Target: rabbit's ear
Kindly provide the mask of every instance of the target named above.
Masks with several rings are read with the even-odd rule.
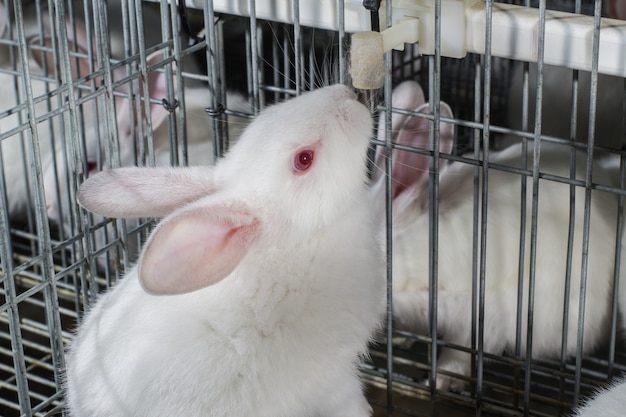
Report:
[[[400,109],[411,110],[419,107],[425,103],[424,93],[420,85],[416,81],[408,80],[410,81],[405,81],[395,87],[392,93],[391,103],[392,107]],[[408,115],[397,113],[392,113],[391,120],[391,125],[392,137],[396,134],[404,123]],[[381,111],[378,128],[378,136],[379,140],[384,140],[385,134],[385,121],[384,112]]]
[[[128,167],[99,172],[88,179],[80,186],[77,198],[80,205],[90,211],[108,217],[132,218],[139,217],[163,217],[183,206],[215,192],[216,188],[213,181],[213,167],[163,168],[146,168]]]
[[[429,155],[407,150],[394,149],[392,153],[392,168],[391,191],[394,202],[394,216],[398,221],[411,205],[422,192],[424,187],[428,184],[429,174]],[[395,144],[411,147],[424,150],[429,150],[429,136],[432,123],[426,118],[414,116],[405,119],[395,138]],[[454,125],[440,120],[439,130],[440,134],[439,141],[439,148],[441,153],[448,153],[452,150],[454,137]],[[372,184],[371,195],[376,205],[379,218],[384,218],[384,198],[386,178],[382,175]],[[450,108],[446,103],[440,102],[440,116],[447,118],[454,117]],[[430,114],[429,103],[424,103],[415,110],[418,113]],[[440,159],[440,167],[446,163],[446,159]],[[379,166],[379,172],[384,172],[384,167]]]
[[[429,176],[429,155],[405,150],[396,149],[393,153],[392,178],[392,195],[394,199],[398,198],[402,193],[408,190],[419,191],[427,184]],[[396,140],[396,144],[430,151],[429,142],[429,137],[432,124],[428,119],[419,117],[408,117],[401,128]],[[454,126],[450,123],[441,121],[439,127],[439,146],[440,152],[449,153],[453,147]],[[452,112],[449,106],[442,102],[440,106],[440,117],[452,118]],[[417,113],[430,113],[428,102],[416,109]],[[440,159],[440,165],[445,164],[445,159]]]
[[[411,80],[403,82],[395,87],[392,93],[391,103],[392,107],[399,109],[410,110],[417,108],[425,103],[424,93],[420,85],[414,81]],[[395,139],[401,127],[409,116],[405,114],[396,113],[392,113],[391,118],[391,130],[392,142],[395,142]],[[376,159],[376,165],[379,168],[374,171],[374,179],[379,178],[384,172],[384,146],[378,147]],[[379,140],[385,140],[385,113],[384,111],[379,114],[379,120],[377,134]]]
[[[182,211],[160,224],[149,239],[139,262],[139,279],[146,292],[157,295],[167,295],[187,293],[215,284],[228,276],[237,266],[260,231],[259,221],[248,213],[244,204],[230,204],[226,206],[195,206]]]

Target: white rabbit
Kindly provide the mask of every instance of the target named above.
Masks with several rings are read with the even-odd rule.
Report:
[[[67,396],[70,413],[73,417],[162,416],[312,416],[369,416],[372,410],[362,393],[356,363],[382,317],[385,304],[385,292],[383,255],[377,240],[373,213],[367,202],[366,153],[372,126],[369,113],[346,86],[330,86],[267,109],[253,121],[226,157],[212,167],[166,168],[125,168],[99,173],[82,184],[78,197],[82,206],[106,216],[166,216],[151,235],[135,268],[90,310],[78,331],[67,358]]]
[[[622,417],[626,410],[626,380],[619,380],[614,382],[609,386],[596,392],[594,396],[581,406],[574,411],[574,417]]]
[[[576,351],[585,189],[576,187],[572,265],[568,321],[563,318],[570,197],[569,185],[541,178],[539,183],[536,268],[532,354],[535,359],[560,355],[563,322],[567,322],[566,354],[573,355]],[[523,356],[526,346],[532,190],[532,176],[528,178],[528,196],[526,202],[520,202],[522,180],[520,174],[493,168],[489,170],[486,250],[484,351],[493,354],[513,351],[516,340],[518,273],[520,237],[520,213],[523,205],[527,214],[523,285],[521,343]],[[429,332],[429,227],[428,156],[395,150],[393,156],[394,203],[393,218],[393,313],[396,326],[424,334]],[[439,181],[437,323],[438,336],[454,344],[471,348],[472,333],[472,301],[474,181],[474,165],[461,162],[448,164],[442,158]],[[617,198],[609,193],[593,190],[591,196],[589,248],[583,352],[590,352],[603,341],[609,323],[615,248]],[[467,378],[471,373],[470,354],[443,347],[438,362],[437,388],[459,390],[466,388],[465,382],[440,372],[445,370]],[[540,172],[569,178],[569,148],[541,143]],[[396,135],[400,143],[427,149],[429,124],[425,119],[408,120]],[[532,143],[527,152],[518,144],[490,155],[490,163],[512,168],[521,168],[521,157],[525,151],[530,168],[533,163]],[[441,152],[448,153],[452,146],[453,126],[441,122]],[[597,183],[612,185],[613,175],[595,167],[593,179]],[[584,178],[586,154],[576,153],[576,179]],[[376,183],[371,190],[380,198],[383,187]],[[396,88],[394,96],[416,94]],[[441,115],[450,117],[448,106],[441,104]],[[413,84],[402,84],[403,88],[415,88]]]
[[[16,74],[6,70],[0,71],[0,111],[3,115],[0,119],[0,132],[4,133],[15,132],[2,140],[2,168],[0,173],[4,176],[9,215],[12,220],[24,220],[27,215],[27,205],[30,198],[31,181],[35,174],[32,168],[33,164],[29,150],[29,144],[32,140],[31,131],[28,124],[28,112],[21,68],[18,62]],[[54,92],[61,84],[54,79],[56,72],[50,55],[45,65],[49,75],[44,82],[44,64],[39,53],[34,54],[30,53],[28,57],[28,66],[31,76],[30,86],[32,90],[32,96],[35,101],[35,116],[39,118],[58,108],[60,98],[58,93]],[[42,163],[49,161],[55,145],[52,140],[60,141],[62,115],[57,115],[39,121],[36,126],[39,142],[39,150]],[[71,48],[75,47],[84,53],[85,32],[82,23],[76,22],[77,39],[68,39]],[[86,60],[79,60],[79,67],[75,69],[74,76],[87,71]],[[0,15],[5,16],[1,21],[6,24],[6,9],[0,4]],[[85,123],[90,124],[92,120],[89,112],[83,113]],[[44,24],[43,34],[50,35],[51,29]],[[49,92],[53,92],[49,99],[36,100],[46,96]],[[33,43],[38,42],[38,37],[29,40]],[[44,22],[48,21],[48,16],[44,13]],[[20,105],[25,106],[20,110],[15,110]],[[24,132],[17,131],[22,127]],[[49,40],[43,40],[46,44]],[[0,31],[4,32],[4,27]]]

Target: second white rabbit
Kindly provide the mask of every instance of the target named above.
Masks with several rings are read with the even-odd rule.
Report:
[[[482,174],[475,186],[475,166],[482,173],[482,166],[463,162],[449,163],[442,157],[439,180],[437,323],[438,336],[448,342],[465,347],[472,347],[472,301],[478,305],[478,294],[473,292],[474,276],[478,277],[479,261],[474,264],[474,248],[480,258],[482,242],[485,246],[485,292],[484,351],[491,354],[513,353],[518,340],[522,357],[526,352],[531,237],[533,143],[529,143],[527,151],[519,144],[490,154],[487,196],[487,218],[478,220],[478,235],[475,242],[474,221],[474,187],[479,195],[479,214],[482,197]],[[564,330],[568,332],[564,347],[566,355],[574,355],[576,350],[584,230],[585,190],[579,182],[575,191],[569,296],[566,291],[568,233],[570,214],[570,185],[542,177],[538,187],[538,207],[532,342],[532,358],[560,357]],[[393,158],[393,309],[396,326],[428,335],[431,318],[429,302],[429,184],[428,155],[395,150]],[[589,239],[583,352],[587,353],[600,345],[608,331],[615,259],[617,198],[613,194],[593,189],[591,193]],[[437,388],[463,390],[468,383],[447,373],[468,377],[472,374],[470,355],[459,350],[442,348],[438,363]],[[570,176],[569,148],[541,143],[540,172],[568,180]],[[430,125],[428,120],[414,117],[398,125],[393,138],[403,145],[427,148]],[[397,87],[393,98],[399,102],[416,96],[417,83],[405,83]],[[449,153],[452,146],[453,126],[443,122],[440,126],[442,153]],[[611,186],[614,180],[610,172],[594,167],[593,182]],[[578,152],[576,156],[576,180],[584,180],[586,154]],[[529,159],[524,178],[514,169],[523,169],[521,160],[524,155]],[[382,199],[382,176],[371,190]],[[524,180],[528,185],[526,201],[521,201],[521,185]],[[479,241],[482,222],[486,222],[486,242]],[[520,234],[525,237],[524,256],[520,261]],[[526,226],[520,233],[522,209],[526,214]],[[441,105],[442,116],[451,116],[447,106]],[[566,304],[569,308],[569,316],[563,316]],[[518,305],[518,290],[523,295]],[[519,276],[521,262],[523,274]]]

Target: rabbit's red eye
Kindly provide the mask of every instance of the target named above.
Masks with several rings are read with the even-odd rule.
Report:
[[[309,169],[313,162],[314,156],[314,151],[309,149],[300,151],[296,154],[294,159],[293,168],[294,172],[299,173],[303,172]]]

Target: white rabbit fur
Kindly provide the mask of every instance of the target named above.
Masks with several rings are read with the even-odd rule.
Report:
[[[599,390],[581,406],[574,411],[573,417],[622,417],[626,409],[626,382],[623,378],[613,382],[607,387]]]
[[[384,263],[367,194],[365,161],[371,122],[368,111],[345,86],[333,86],[311,92],[262,112],[243,134],[227,156],[211,167],[169,168],[126,168],[98,173],[80,188],[79,201],[86,207],[107,216],[167,216],[153,232],[135,268],[87,313],[67,356],[67,395],[72,417],[161,416],[369,416],[372,410],[362,393],[355,363],[382,317],[385,303]],[[309,170],[297,173],[293,158],[307,150],[316,152]]]
[[[442,159],[439,183],[438,309],[437,314],[438,336],[449,342],[463,346],[471,347],[471,320],[474,165],[457,162],[448,164]],[[422,170],[408,169],[405,163],[395,164],[403,152],[395,150],[393,156],[394,167],[393,254],[393,311],[396,326],[424,334],[429,332],[429,250],[428,181],[427,156],[403,156],[416,160],[409,167],[421,166]],[[515,348],[517,304],[521,176],[492,168],[489,172],[486,255],[484,351],[496,355]],[[537,250],[532,354],[534,358],[560,355],[570,195],[569,185],[540,179],[539,192]],[[583,352],[590,352],[603,341],[608,324],[614,265],[617,199],[614,195],[593,189],[591,204],[587,289]],[[584,189],[577,186],[576,196],[575,231],[568,328],[567,354],[575,355],[581,266]],[[569,178],[569,149],[541,143],[540,172]],[[532,182],[531,176],[528,181],[526,241],[524,267],[524,297],[522,313],[522,355],[525,351],[529,268]],[[443,348],[438,361],[438,369],[470,376],[470,355],[459,351]],[[404,144],[421,147],[428,136],[428,122],[413,122],[409,121],[393,134]],[[490,162],[511,167],[521,167],[522,146],[514,145],[502,151],[490,153]],[[463,381],[439,373],[436,379],[438,388],[460,390],[467,386]],[[443,153],[451,151],[453,130],[447,123],[442,123],[440,147]],[[612,173],[594,167],[594,182],[611,185],[615,182]],[[420,87],[415,83],[405,83],[396,88],[393,98],[416,94],[410,90]],[[577,179],[584,178],[586,154],[576,153]],[[372,192],[381,199],[383,176],[372,186]],[[532,143],[527,152],[529,168],[533,162]],[[452,116],[443,112],[448,108],[442,104],[442,115]],[[398,176],[404,178],[399,185]]]

